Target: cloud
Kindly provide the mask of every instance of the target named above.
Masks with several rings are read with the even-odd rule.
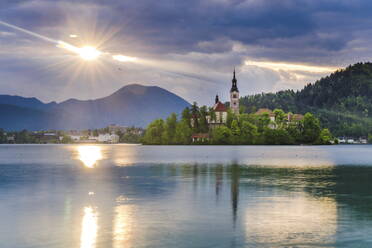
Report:
[[[99,0],[84,1],[80,0],[2,0],[0,4],[0,19],[58,40],[63,40],[77,46],[96,45],[102,51],[138,58],[145,63],[131,65],[105,61],[90,67],[77,61],[75,57],[64,52],[52,45],[5,27],[0,27],[0,56],[5,65],[0,68],[0,76],[10,83],[1,83],[0,92],[40,97],[44,100],[63,100],[71,97],[88,99],[103,96],[129,83],[155,84],[174,91],[189,100],[207,103],[218,92],[226,101],[233,67],[237,66],[239,86],[243,95],[289,88],[297,89],[340,67],[356,62],[369,60],[372,51],[370,27],[372,23],[370,16],[371,2],[367,0],[284,0],[280,1],[266,0],[196,0],[182,1],[164,0],[160,1],[144,0],[133,1]],[[71,33],[78,36],[72,38]]]

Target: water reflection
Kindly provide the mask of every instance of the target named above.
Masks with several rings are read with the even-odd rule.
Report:
[[[88,248],[111,247],[175,247],[179,248],[200,247],[346,247],[356,243],[362,247],[372,247],[372,196],[372,167],[342,166],[248,166],[229,163],[209,164],[186,163],[142,163],[134,162],[133,166],[120,166],[132,163],[131,148],[124,146],[71,146],[67,158],[78,158],[88,167],[95,167],[100,159],[105,159],[105,165],[93,170],[79,169],[65,162],[61,166],[53,160],[60,152],[60,146],[54,147],[48,158],[49,163],[42,165],[30,159],[28,167],[21,164],[0,164],[0,220],[0,247],[73,247]],[[124,160],[127,155],[131,160]]]
[[[120,248],[125,247],[127,248],[132,247],[131,240],[131,236],[133,221],[133,206],[131,205],[120,205],[115,207],[115,217],[114,221],[113,240],[113,247],[116,248]]]
[[[233,223],[235,227],[237,216],[238,207],[239,193],[239,189],[240,173],[240,169],[238,165],[235,165],[231,166],[231,200],[233,215]]]
[[[246,232],[246,239],[249,244],[266,245],[286,244],[286,246],[293,247],[315,244],[321,244],[327,246],[335,242],[334,236],[337,230],[337,204],[333,199],[329,198],[318,199],[302,193],[292,195],[271,197],[261,202],[254,202],[251,207],[245,209],[244,223]]]
[[[76,149],[78,149],[79,159],[83,162],[85,166],[89,168],[93,168],[95,165],[97,161],[102,159],[102,152],[100,147],[98,146],[80,146]]]
[[[84,210],[84,215],[82,221],[81,227],[80,248],[95,248],[96,246],[96,242],[98,229],[97,218],[97,212],[91,207],[85,207]]]

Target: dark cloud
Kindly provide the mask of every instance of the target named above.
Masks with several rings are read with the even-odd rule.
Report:
[[[342,66],[362,60],[367,60],[372,53],[372,47],[369,42],[372,37],[370,29],[372,22],[371,16],[372,2],[367,0],[233,0],[192,0],[184,1],[164,0],[160,1],[146,0],[128,1],[106,0],[59,0],[0,0],[1,20],[59,39],[67,39],[69,33],[77,33],[81,36],[79,42],[89,40],[102,39],[102,49],[134,56],[188,63],[189,65],[176,70],[164,68],[164,72],[153,70],[138,72],[135,77],[130,76],[130,70],[121,81],[104,85],[113,89],[118,87],[120,83],[152,81],[165,87],[177,90],[191,101],[193,97],[201,97],[194,91],[207,92],[209,87],[213,91],[223,90],[228,79],[233,66],[241,66],[241,79],[256,82],[244,87],[248,92],[271,91],[283,87],[293,87],[296,82],[301,86],[308,80],[313,80],[317,75],[296,74],[243,66],[246,59],[275,61],[327,66]],[[62,79],[53,77],[53,71],[41,75],[35,68],[46,62],[41,57],[45,55],[40,41],[13,31],[8,28],[0,27],[0,56],[12,62],[0,69],[0,73],[10,78],[20,72],[27,76],[21,79],[17,74],[19,88],[23,87],[26,79],[35,80],[42,76],[44,81]],[[29,64],[21,62],[22,53],[33,58]],[[188,82],[193,86],[202,85],[202,89],[198,87],[189,88],[179,85]],[[87,91],[84,97],[98,94]],[[67,98],[70,91],[66,91],[66,95],[57,98]],[[49,92],[53,98],[54,85]],[[53,85],[63,84],[61,80]],[[48,51],[52,49],[49,44]]]

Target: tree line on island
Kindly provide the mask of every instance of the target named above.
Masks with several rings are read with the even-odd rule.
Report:
[[[275,116],[275,122],[271,120],[268,113],[259,114],[251,114],[243,113],[236,115],[230,111],[227,112],[227,119],[224,125],[211,126],[208,122],[208,118],[213,119],[215,115],[214,110],[205,106],[200,107],[195,103],[189,108],[185,108],[180,117],[174,113],[164,120],[158,119],[149,124],[142,140],[143,144],[154,145],[177,145],[200,144],[227,145],[281,145],[304,144],[332,144],[335,140],[330,132],[326,127],[322,129],[319,120],[312,113],[306,113],[302,120],[294,122],[288,122],[286,117],[289,115],[280,109],[275,109],[273,112]],[[196,141],[193,137],[197,137]]]

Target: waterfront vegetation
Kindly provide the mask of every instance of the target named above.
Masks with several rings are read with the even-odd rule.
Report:
[[[309,113],[305,114],[304,118],[300,121],[288,122],[286,118],[287,113],[280,109],[276,109],[272,112],[275,114],[275,122],[272,121],[267,113],[261,114],[248,114],[244,113],[237,115],[228,110],[226,124],[214,126],[208,125],[208,118],[212,118],[215,114],[211,108],[209,111],[205,105],[199,108],[195,102],[191,107],[184,110],[180,118],[174,113],[169,116],[166,120],[158,119],[149,124],[142,140],[144,144],[157,145],[177,145],[200,144],[227,145],[281,145],[304,144],[331,144],[334,140],[333,136],[327,128],[321,128],[320,122],[313,114]],[[198,135],[203,137],[196,140],[191,138],[194,136],[198,137]]]
[[[95,142],[100,143],[96,140],[92,139],[92,137],[97,137],[101,134],[108,134],[115,133],[118,137],[118,143],[140,143],[143,135],[143,129],[135,127],[126,127],[125,131],[121,130],[113,131],[108,127],[104,128],[98,129],[91,129],[79,131],[72,131],[79,134],[74,136],[80,136],[80,140],[74,140],[71,135],[71,131],[52,130],[44,131],[31,131],[27,130],[6,132],[6,131],[0,128],[0,144],[61,144],[84,143]]]

